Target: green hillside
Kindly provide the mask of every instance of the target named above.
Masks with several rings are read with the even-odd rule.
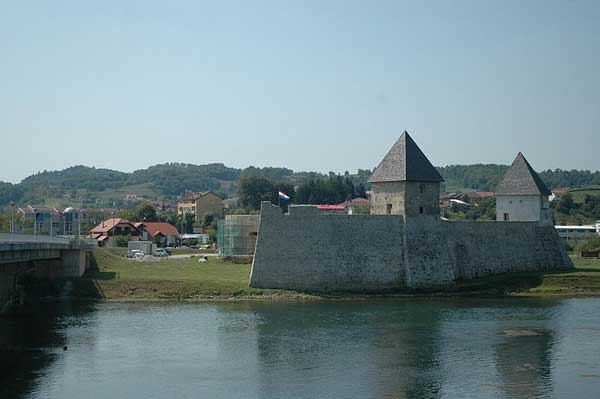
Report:
[[[230,168],[220,163],[201,165],[178,163],[165,163],[128,173],[78,165],[59,171],[44,171],[28,177],[18,184],[0,182],[0,207],[6,206],[10,202],[64,206],[79,204],[88,207],[120,207],[124,205],[124,197],[128,194],[134,194],[150,200],[173,200],[184,191],[203,191],[212,190],[225,197],[236,196],[238,183],[241,177],[263,177],[273,181],[289,182],[293,185],[299,185],[308,180],[325,179],[330,175],[314,172],[299,172],[284,168],[267,167],[261,168],[251,166],[245,169]],[[444,190],[449,192],[494,191],[497,184],[507,169],[507,165],[485,164],[475,165],[452,165],[437,168],[445,179]],[[549,187],[563,187],[576,188],[592,186],[599,187],[597,190],[588,188],[584,191],[575,191],[573,195],[577,201],[582,201],[586,195],[600,195],[600,172],[555,169],[543,171],[539,174]],[[367,180],[372,172],[367,169],[359,169],[356,174],[345,173],[355,186],[363,184],[370,190]]]

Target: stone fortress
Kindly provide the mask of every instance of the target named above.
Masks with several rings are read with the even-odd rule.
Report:
[[[567,269],[574,268],[553,226],[548,203],[549,190],[521,153],[517,157],[497,187],[497,221],[442,221],[439,207],[440,185],[444,180],[406,131],[375,169],[369,181],[372,185],[371,215],[347,215],[304,205],[290,206],[287,214],[269,202],[262,202],[260,224],[250,281],[252,287],[279,289],[332,291],[336,290],[373,292],[400,289],[432,289],[451,286],[459,279],[470,279],[486,275],[509,272]]]

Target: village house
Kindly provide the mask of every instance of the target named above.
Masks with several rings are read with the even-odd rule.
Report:
[[[132,239],[139,240],[141,235],[139,231],[133,223],[126,219],[120,218],[110,218],[95,227],[91,230],[91,237],[97,241],[99,247],[111,247],[116,246],[114,241],[115,237],[128,237],[128,239]]]
[[[143,240],[151,241],[161,247],[165,247],[170,245],[174,245],[180,240],[180,236],[175,226],[165,222],[137,222],[133,224],[139,231]]]
[[[23,231],[34,234],[43,234],[54,235],[59,234],[61,215],[60,211],[56,208],[38,205],[27,205],[26,207],[18,209],[18,213],[22,215],[23,219]]]
[[[182,196],[177,204],[177,210],[179,215],[191,214],[194,215],[196,210],[195,203],[196,196],[200,195],[202,193],[189,193]]]
[[[192,214],[202,218],[205,214],[209,213],[213,214],[216,218],[222,218],[225,207],[223,200],[223,198],[211,191],[190,193],[182,197],[178,203],[178,215]]]
[[[81,219],[83,216],[83,211],[70,207],[64,209],[60,208],[35,205],[28,205],[16,211],[23,217],[23,223],[21,228],[22,232],[26,232],[32,234],[57,235],[75,235],[79,233]]]

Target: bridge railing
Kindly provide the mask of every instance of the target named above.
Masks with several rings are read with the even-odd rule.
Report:
[[[73,240],[69,238],[43,235],[17,234],[19,233],[0,233],[0,243],[37,243],[60,244],[64,244],[77,243],[77,239]]]

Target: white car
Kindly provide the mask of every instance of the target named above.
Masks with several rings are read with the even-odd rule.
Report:
[[[137,259],[143,259],[145,255],[146,254],[142,251],[136,251],[134,255],[134,258]]]
[[[131,250],[129,250],[127,254],[127,257],[133,258],[137,252],[141,252],[141,250],[135,249]]]
[[[157,249],[155,253],[155,256],[160,257],[167,257],[169,255],[167,251],[164,249]]]

